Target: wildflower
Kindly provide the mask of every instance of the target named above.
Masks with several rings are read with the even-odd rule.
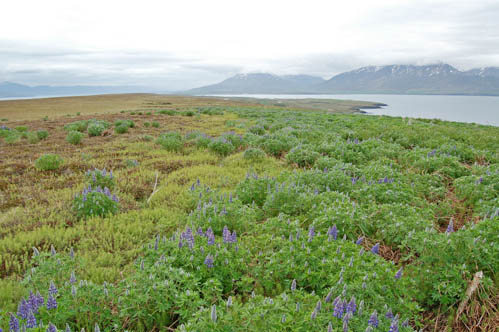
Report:
[[[454,230],[453,219],[451,218],[449,222],[448,226],[446,230],[446,234],[450,234],[450,233],[454,232]]]
[[[19,320],[12,314],[10,315],[9,326],[9,331],[12,332],[19,332],[20,328],[19,324]]]
[[[331,301],[332,295],[332,291],[329,291],[329,292],[326,297],[325,300],[326,303],[329,303]]]
[[[398,324],[399,326],[398,320],[393,320],[390,326],[390,328],[388,332],[399,332],[399,328]]]
[[[203,236],[206,234],[204,234],[202,229],[200,226],[197,231],[197,233],[199,236]]]
[[[388,309],[387,314],[386,312],[385,317],[392,320],[394,317],[394,316],[391,309]]]
[[[328,323],[327,332],[332,332],[332,323],[330,322]]]
[[[51,295],[50,294],[47,300],[46,306],[48,310],[55,309],[57,308],[57,302],[55,298]]]
[[[368,321],[368,325],[373,327],[376,328],[377,328],[379,324],[378,315],[377,317],[377,312],[375,309],[374,311],[371,315]]]
[[[409,326],[409,322],[407,318],[405,321],[404,319],[404,323],[403,321],[401,325],[403,327],[408,327]]]
[[[283,323],[283,325],[286,321],[286,316],[284,313],[281,318],[281,323]]]
[[[31,311],[31,307],[29,303],[24,299],[21,299],[21,300],[18,306],[17,316],[18,316],[23,319],[25,319],[27,318],[30,311]]]
[[[402,276],[403,269],[402,267],[396,272],[395,277],[395,279],[400,279]]]
[[[317,309],[315,308],[311,314],[311,320],[315,320],[315,319],[317,315]]]
[[[355,244],[360,245],[361,245],[364,239],[364,237],[362,236],[360,237],[359,237],[355,243]]]
[[[214,245],[215,243],[215,237],[213,231],[210,226],[210,228],[208,228],[205,234],[206,234],[208,242],[208,245]]]
[[[73,258],[74,258],[74,254],[75,256],[74,251],[73,247],[71,247],[70,252],[70,257]]]
[[[336,240],[337,238],[337,229],[336,225],[333,225],[332,227],[328,229],[328,239],[334,238],[332,239]]]
[[[208,268],[213,268],[213,262],[214,262],[212,257],[209,253],[205,258],[204,263]]]
[[[310,242],[316,234],[315,232],[315,228],[312,224],[309,228],[308,237],[309,237],[308,241]]]
[[[77,279],[76,281],[76,277],[74,272],[73,270],[70,277],[70,281],[68,281],[72,284],[76,283]]]
[[[343,323],[343,332],[347,332],[348,330],[348,320],[344,320]]]
[[[293,280],[291,284],[291,291],[295,291],[296,289],[297,284],[296,283],[296,279],[293,279]]]
[[[338,301],[335,304],[334,309],[333,316],[338,318],[342,318],[345,310],[344,303],[344,301],[338,298],[337,297]]]
[[[27,318],[26,325],[27,328],[35,328],[37,325],[37,321],[32,311],[30,311]]]
[[[227,227],[228,226],[224,226],[223,231],[223,242],[226,243],[231,243],[232,237],[230,232]]]
[[[321,310],[322,306],[322,304],[320,300],[318,300],[318,301],[315,308],[318,312]]]
[[[371,252],[375,254],[379,254],[379,250],[380,246],[379,243],[377,243],[372,247]]]
[[[232,305],[232,298],[230,295],[227,300],[227,304],[226,305],[227,307],[231,307]]]
[[[56,251],[53,245],[51,245],[51,255],[54,256],[56,255]]]
[[[353,295],[350,301],[347,306],[347,312],[352,313],[352,314],[355,313],[357,308],[355,298]]]
[[[237,235],[235,229],[232,233],[231,237],[231,241],[232,243],[236,243],[237,241]]]
[[[216,323],[217,320],[216,305],[212,305],[211,310],[211,320]]]
[[[33,256],[35,257],[40,255],[40,253],[36,247],[31,248],[33,249]]]

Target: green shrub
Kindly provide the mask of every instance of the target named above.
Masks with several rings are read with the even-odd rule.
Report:
[[[149,142],[153,140],[154,138],[152,136],[148,135],[144,135],[140,138],[144,141]]]
[[[128,132],[129,126],[125,125],[120,125],[115,127],[115,132],[119,134],[123,134]]]
[[[81,132],[77,131],[71,131],[67,134],[66,138],[66,141],[71,144],[75,145],[80,144],[83,137],[83,135]]]
[[[243,155],[244,159],[253,160],[251,161],[256,161],[264,159],[266,156],[265,152],[262,150],[258,148],[250,148],[246,150],[245,150]]]
[[[6,118],[2,118],[1,120],[2,122],[6,122],[9,120]]]
[[[148,122],[144,122],[144,126],[146,127],[150,127],[151,124]]]
[[[129,120],[127,120],[119,119],[114,122],[115,127],[122,126],[126,126],[130,128],[133,128],[135,125],[133,121]]]
[[[21,137],[21,135],[19,132],[11,130],[4,136],[4,140],[6,144],[14,144],[20,141]]]
[[[219,137],[219,138],[213,140],[209,143],[208,148],[212,151],[222,156],[226,156],[233,152],[235,149],[234,145],[232,145],[230,141],[223,137]]]
[[[37,169],[42,171],[55,170],[61,167],[64,161],[63,160],[59,155],[55,154],[45,154],[38,158],[35,162],[35,166]]]
[[[48,131],[44,130],[40,130],[36,132],[37,136],[39,140],[43,140],[47,138],[49,134]]]
[[[187,111],[183,114],[186,116],[187,116],[191,117],[195,115],[196,114],[192,111]]]
[[[155,121],[153,121],[151,125],[153,126],[151,127],[157,128],[161,127],[160,126],[159,122]]]
[[[118,198],[110,193],[109,189],[105,188],[104,190],[99,187],[94,189],[90,188],[85,188],[82,194],[76,196],[73,200],[72,207],[77,219],[84,219],[93,216],[104,216],[112,214],[116,214],[119,210]]]
[[[167,115],[168,115],[172,116],[177,114],[179,112],[174,111],[176,110],[162,110],[158,111],[158,114]]]
[[[39,142],[40,140],[37,135],[36,133],[30,132],[31,133],[27,133],[27,138],[29,143],[31,144],[35,144]]]
[[[98,123],[93,123],[89,124],[87,129],[88,135],[89,137],[100,136],[102,135],[102,133],[105,129],[105,128],[102,124]]]
[[[265,133],[265,128],[262,126],[260,126],[256,125],[258,126],[253,126],[249,128],[249,131],[254,134],[259,135],[264,135]]]
[[[182,137],[179,133],[175,132],[165,132],[160,135],[156,140],[156,144],[160,145],[161,147],[169,151],[180,152],[183,148],[183,142]]]
[[[301,167],[309,166],[313,165],[320,155],[318,152],[312,150],[307,146],[297,146],[290,151],[286,156],[286,158],[289,162],[294,163]]]
[[[26,133],[28,131],[28,127],[26,126],[19,126],[15,127],[15,130],[22,133]]]

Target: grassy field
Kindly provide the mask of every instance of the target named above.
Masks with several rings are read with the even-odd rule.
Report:
[[[61,98],[0,103],[1,117],[9,118],[0,125],[0,329],[17,331],[16,326],[26,324],[29,331],[45,331],[51,323],[59,329],[81,330],[126,331],[364,331],[371,326],[373,331],[496,331],[499,324],[498,308],[499,264],[499,129],[495,127],[427,120],[331,113],[331,109],[310,111],[245,101],[148,95]]]

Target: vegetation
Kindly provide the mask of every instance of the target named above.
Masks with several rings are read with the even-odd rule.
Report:
[[[499,152],[498,128],[433,120],[334,114],[325,112],[249,106],[200,106],[132,115],[128,112],[88,117],[14,123],[0,127],[2,156],[0,175],[0,329],[26,325],[27,331],[45,331],[49,324],[73,331],[126,331],[366,331],[415,331],[420,329],[464,331],[474,329],[494,331],[498,317],[499,255]],[[67,132],[82,135],[92,123],[114,123],[116,128],[142,122],[144,117],[160,126],[135,126],[128,135],[94,136],[78,148],[63,141]],[[16,127],[45,128],[54,127],[44,142],[27,146]],[[466,291],[478,271],[484,273],[477,289],[466,301]],[[33,168],[25,162],[43,154]],[[56,174],[39,170],[60,168]],[[6,141],[15,134],[18,142]]]

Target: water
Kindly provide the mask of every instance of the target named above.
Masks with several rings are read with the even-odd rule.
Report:
[[[396,116],[419,118],[438,119],[460,122],[476,123],[488,125],[499,126],[499,97],[479,96],[457,96],[435,95],[399,95],[365,94],[343,95],[274,95],[256,94],[254,95],[223,95],[227,97],[252,97],[257,98],[300,99],[304,98],[327,99],[340,99],[369,101],[387,104],[388,106],[378,109],[373,109],[365,110],[370,114]]]

